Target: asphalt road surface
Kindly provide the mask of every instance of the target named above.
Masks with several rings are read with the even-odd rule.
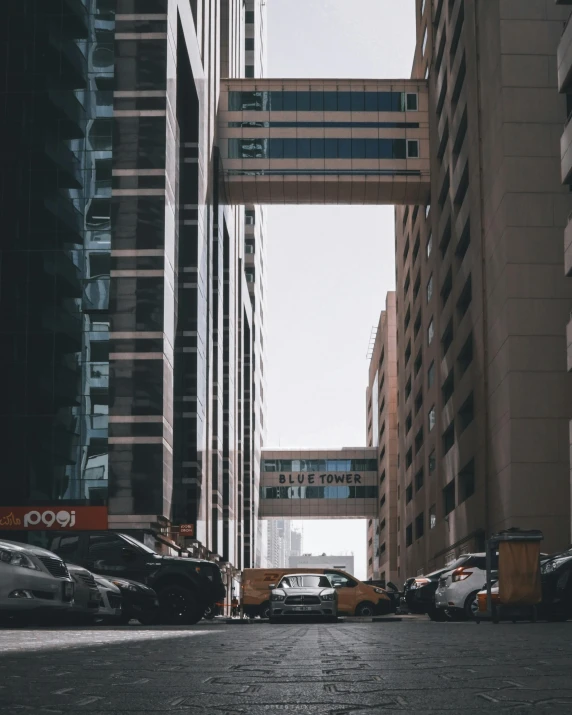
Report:
[[[335,624],[239,625],[203,624],[187,629],[150,628],[49,630],[0,630],[0,711],[7,714],[80,713],[99,715],[186,713],[226,714],[313,713],[332,715],[369,715],[373,713],[474,713],[517,714],[572,713],[572,623],[546,624],[433,623],[421,618],[393,623],[350,622]]]

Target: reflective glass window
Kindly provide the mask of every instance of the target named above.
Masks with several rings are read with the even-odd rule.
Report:
[[[306,91],[297,91],[297,111],[310,111],[310,92]]]
[[[298,154],[298,158],[302,159],[306,159],[311,158],[311,146],[310,139],[297,139]]]
[[[393,159],[406,159],[406,139],[397,139],[393,141]]]
[[[323,93],[324,111],[338,111],[338,93],[335,91],[327,91]]]
[[[284,147],[284,158],[289,159],[297,157],[297,139],[283,139]]]
[[[379,139],[379,157],[382,159],[393,159],[393,140],[389,139]]]
[[[245,41],[245,48],[247,51],[254,50],[254,38],[246,38]]]
[[[310,107],[311,111],[323,111],[324,107],[324,93],[320,91],[311,91],[310,94]]]
[[[271,138],[269,141],[270,145],[270,158],[284,158],[284,140],[280,139]]]
[[[405,94],[398,92],[393,92],[391,99],[392,111],[401,112],[405,112]]]
[[[338,157],[338,139],[324,139],[325,148],[324,153],[326,159],[334,159]]]
[[[292,91],[284,91],[283,94],[283,111],[296,111],[296,97],[297,93]]]
[[[379,158],[379,154],[380,150],[379,140],[375,139],[365,139],[365,157],[369,159],[375,159]]]
[[[407,140],[407,154],[408,158],[419,158],[419,144],[418,140]]]
[[[311,158],[324,158],[325,148],[325,139],[316,139],[312,138],[310,141],[311,147]]]
[[[378,92],[364,92],[364,107],[365,111],[378,112]]]
[[[352,139],[352,159],[365,159],[365,139]]]
[[[406,105],[408,111],[418,111],[418,97],[416,93],[408,93],[406,99]]]
[[[342,159],[352,159],[352,143],[351,139],[338,139],[338,157]]]
[[[392,93],[388,92],[382,92],[377,92],[378,104],[378,110],[381,112],[388,112],[392,111],[392,103],[391,101]]]
[[[282,111],[283,107],[283,95],[282,91],[269,91],[269,95],[270,111]]]
[[[344,111],[348,112],[351,111],[351,92],[338,92],[338,98],[337,96],[338,104],[338,111]]]
[[[357,92],[353,91],[355,92],[351,92],[351,111],[364,111],[365,103],[365,92]]]

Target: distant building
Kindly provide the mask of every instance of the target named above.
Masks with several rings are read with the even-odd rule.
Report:
[[[333,568],[342,570],[350,574],[354,574],[354,555],[316,555],[304,554],[297,556],[291,555],[289,561],[288,566],[292,568]]]

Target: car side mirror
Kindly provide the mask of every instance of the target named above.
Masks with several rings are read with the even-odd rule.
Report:
[[[271,590],[276,588],[276,584],[269,584],[268,588]]]

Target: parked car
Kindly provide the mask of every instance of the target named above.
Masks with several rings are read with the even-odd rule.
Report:
[[[369,579],[363,583],[371,586],[383,589],[391,601],[392,605],[391,612],[396,614],[400,612],[401,604],[401,594],[396,585],[391,582],[386,582],[382,580]]]
[[[329,578],[323,574],[304,573],[284,575],[277,584],[271,584],[269,587],[271,591],[270,596],[271,609],[270,614],[270,623],[275,623],[288,617],[320,617],[332,620],[337,619],[338,595]]]
[[[94,575],[95,582],[98,588],[100,596],[100,604],[98,614],[98,621],[106,623],[111,623],[122,622],[123,609],[122,608],[122,597],[120,589],[109,580],[99,575]]]
[[[135,619],[144,625],[154,625],[160,623],[160,609],[157,594],[153,589],[141,583],[128,579],[111,577],[110,582],[119,589],[122,600],[122,611],[119,621],[124,624],[128,624],[131,620]]]
[[[0,620],[8,622],[13,619],[24,620],[56,614],[70,610],[74,595],[74,583],[64,562],[53,553],[41,548],[22,543],[5,540],[0,540]]]
[[[277,583],[284,575],[300,574],[304,573],[326,575],[337,590],[338,598],[338,612],[353,616],[360,616],[364,617],[391,613],[393,606],[392,601],[384,589],[360,581],[343,571],[337,569],[319,568],[306,568],[300,567],[288,569],[280,568],[264,569],[260,568],[244,570],[242,576],[242,606],[246,615],[250,617],[269,617],[271,608],[268,586],[272,583]]]
[[[74,594],[74,598],[71,607],[64,615],[65,622],[77,624],[94,624],[99,612],[101,600],[100,592],[95,580],[94,575],[82,567],[73,564],[67,563],[67,568],[71,576],[75,583]]]
[[[415,577],[411,577],[406,579],[404,583],[403,590],[401,591],[400,604],[400,610],[403,612],[410,612],[408,601],[408,594],[412,586],[415,581]]]
[[[462,557],[463,563],[455,568],[450,567],[440,575],[435,595],[435,607],[449,617],[470,619],[474,618],[477,595],[486,583],[486,556],[484,552],[474,554],[467,554]]]
[[[160,622],[166,624],[195,624],[201,619],[207,607],[216,602],[224,599],[226,591],[218,564],[209,561],[183,557],[162,556],[129,535],[110,531],[97,532],[57,533],[51,539],[50,548],[64,559],[77,563],[95,573],[114,579],[132,580],[148,586],[157,593],[160,611]]]
[[[557,621],[564,621],[572,618],[572,548],[565,551],[551,556],[541,562],[542,602],[539,609],[539,617]]]
[[[464,565],[470,557],[469,555],[464,555],[445,567],[441,568],[426,575],[415,577],[408,587],[405,591],[405,598],[407,606],[410,612],[421,614],[426,613],[433,621],[442,621],[447,619],[447,615],[443,609],[437,609],[435,602],[435,594],[438,588],[439,580],[443,574],[450,572]]]

